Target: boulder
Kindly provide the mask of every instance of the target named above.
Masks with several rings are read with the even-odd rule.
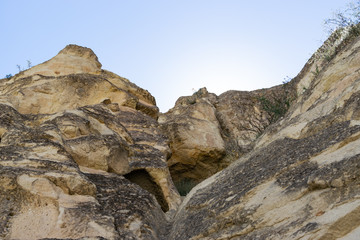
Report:
[[[178,100],[174,108],[165,114],[160,116],[159,121],[162,127],[170,140],[170,145],[172,152],[171,158],[167,161],[173,179],[178,182],[183,179],[191,179],[195,181],[200,181],[210,176],[219,171],[219,162],[225,154],[225,145],[221,135],[220,126],[216,118],[216,110],[208,98],[209,94],[204,87],[195,95],[187,98],[183,97]]]

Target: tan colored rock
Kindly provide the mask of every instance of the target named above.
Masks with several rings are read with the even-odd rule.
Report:
[[[169,239],[357,239],[360,227],[359,215],[360,203],[358,197],[360,191],[359,156],[360,133],[359,114],[359,72],[360,66],[359,37],[337,49],[337,55],[328,63],[324,62],[316,76],[311,72],[319,62],[311,59],[302,72],[293,81],[300,90],[305,83],[307,88],[292,106],[284,118],[269,126],[255,143],[254,149],[227,168],[199,184],[188,194],[177,213]]]
[[[166,222],[165,216],[158,203],[151,194],[118,175],[110,175],[104,171],[97,171],[95,166],[88,166],[94,169],[90,179],[81,172],[75,160],[77,156],[66,148],[73,141],[92,136],[105,142],[98,145],[84,142],[96,152],[104,147],[108,149],[108,155],[99,154],[99,158],[88,157],[88,161],[107,159],[108,171],[118,172],[129,168],[129,161],[124,168],[117,168],[120,159],[116,149],[121,147],[120,143],[125,144],[125,140],[119,142],[118,139],[122,139],[116,130],[120,129],[119,123],[113,121],[111,125],[115,131],[108,128],[105,121],[103,127],[95,122],[85,109],[75,111],[71,114],[67,113],[59,113],[55,115],[37,116],[35,120],[21,115],[9,106],[0,105],[2,114],[0,118],[0,126],[6,130],[1,137],[0,156],[0,214],[1,218],[0,223],[1,232],[0,239],[32,239],[51,238],[68,239],[91,238],[95,239],[100,236],[107,239],[120,239],[132,236],[137,236],[141,239],[158,239],[164,233],[160,226]],[[164,190],[172,210],[178,206],[177,199],[169,193],[168,188],[175,192],[169,173],[156,176],[163,186],[156,188],[160,191]],[[137,220],[137,228],[130,227],[126,232],[126,225],[122,219],[130,219],[135,216]],[[57,124],[64,127],[64,123],[73,126],[72,132],[57,129]],[[52,132],[62,137],[54,139],[44,132]],[[105,210],[99,207],[99,203],[107,206]],[[98,199],[100,193],[106,200]],[[125,229],[120,233],[115,229],[119,228]],[[97,113],[94,106],[92,114]],[[146,115],[145,119],[152,119]],[[153,232],[148,231],[149,226]],[[76,144],[71,144],[76,149]]]
[[[68,46],[52,59],[44,63],[34,67],[0,83],[0,239],[115,239],[163,239],[166,234],[167,219],[164,212],[174,213],[180,204],[180,197],[172,181],[166,162],[167,157],[171,154],[167,139],[163,134],[157,122],[158,109],[151,94],[127,80],[109,72],[101,70],[96,55],[89,49],[76,46]],[[137,171],[146,172],[146,180],[151,183],[152,189],[142,188],[142,182],[136,185]],[[135,180],[129,176],[135,176]]]
[[[220,132],[220,127],[215,114],[215,108],[207,99],[203,98],[195,99],[193,103],[188,103],[185,101],[193,101],[185,98],[179,99],[175,107],[165,114],[160,117],[159,122],[169,138],[172,152],[171,158],[167,161],[174,181],[179,181],[182,179],[193,179],[197,181],[205,179],[215,173],[219,170],[219,162],[225,154],[225,145]],[[203,93],[207,94],[206,88]]]
[[[72,156],[78,165],[86,167],[91,168],[112,172],[120,174],[127,174],[130,170],[128,158],[129,153],[127,149],[122,146],[116,139],[116,137],[111,135],[104,137],[96,137],[94,136],[82,137],[71,140],[66,141],[65,145],[67,150]]]
[[[245,91],[228,91],[218,96],[207,92],[206,88],[202,88],[191,96],[184,97],[180,97],[176,103],[174,108],[168,112],[160,116],[159,121],[167,134],[171,140],[172,156],[168,163],[173,177],[177,182],[192,179],[198,181],[206,178],[228,166],[237,159],[252,150],[255,142],[269,125],[281,117],[277,112],[272,112],[264,108],[264,100],[268,104],[272,104],[279,107],[281,111],[285,112],[290,106],[286,105],[295,99],[296,89],[292,83],[288,83],[267,89],[263,89],[249,92]],[[206,138],[205,134],[211,135],[213,139],[208,142],[204,141]]]
[[[158,239],[161,235],[161,229],[157,224],[165,221],[164,216],[162,212],[153,197],[139,187],[118,176],[112,175],[107,176],[97,175],[99,176],[90,175],[91,182],[95,183],[98,189],[97,195],[101,195],[102,198],[98,199],[93,196],[66,194],[57,186],[51,181],[41,176],[32,176],[28,174],[22,174],[12,181],[18,184],[12,191],[1,189],[0,199],[2,203],[1,208],[2,216],[6,217],[3,223],[8,226],[2,230],[2,239],[40,239],[45,238],[74,239],[85,238],[96,239],[100,237],[108,239],[119,239],[137,234],[140,239]],[[143,211],[145,205],[147,214],[135,215],[138,220],[138,227],[139,233],[130,228],[127,232],[123,222],[130,218],[134,212],[139,212]],[[11,179],[16,174],[2,171],[3,176],[7,176]],[[103,198],[107,198],[106,203],[107,208],[103,210],[99,208],[99,204],[105,205]],[[154,229],[153,234],[146,231],[148,227]],[[11,206],[2,198],[5,197],[11,202]],[[124,196],[120,204],[118,196]],[[116,230],[119,227],[124,230],[120,233]],[[108,186],[110,181],[115,186]],[[117,213],[116,217],[112,212]],[[106,192],[110,190],[110,194]],[[11,220],[6,220],[10,217]]]
[[[105,70],[102,73],[111,83],[137,97],[139,100],[136,104],[136,109],[146,114],[155,118],[157,118],[159,111],[159,109],[157,108],[155,99],[148,91],[141,88],[140,88],[133,83],[132,83],[127,79],[119,76],[115,74]]]
[[[0,100],[9,103],[22,114],[50,114],[67,110],[75,109],[83,106],[103,103],[129,107],[141,111],[156,119],[159,111],[154,98],[148,91],[140,88],[128,80],[117,75],[101,69],[101,65],[96,56],[91,49],[86,48],[74,45],[69,45],[56,56],[48,61],[33,67],[16,75],[8,81],[3,81],[0,85],[0,90],[2,94]]]
[[[228,92],[218,97],[202,89],[192,96],[180,98],[172,110],[157,119],[157,108],[150,94],[116,75],[105,71],[88,72],[59,76],[32,75],[30,70],[0,83],[0,239],[11,239],[171,239],[357,239],[360,229],[359,211],[360,161],[360,88],[359,77],[360,63],[360,38],[350,38],[337,45],[334,58],[329,62],[312,58],[284,92],[282,86],[250,92]],[[259,107],[258,96],[275,97],[279,94],[293,94],[295,89],[300,95],[285,115],[276,118]],[[175,180],[183,178],[202,179],[216,172],[236,158],[236,154],[241,157],[228,167],[198,184],[185,198],[178,209],[180,198],[169,173],[169,166]],[[70,49],[59,54],[64,58],[84,59],[80,66],[96,63],[95,59],[86,49],[83,53]],[[43,97],[44,93],[59,98],[59,103],[49,103],[49,98]],[[86,93],[91,90],[100,95],[88,100]],[[62,90],[68,101],[55,91],[55,86]],[[52,70],[44,64],[40,69]]]
[[[226,148],[226,156],[222,161],[222,168],[226,167],[240,157],[249,152],[253,149],[255,141],[260,137],[267,127],[281,116],[277,113],[272,112],[264,108],[264,101],[279,107],[276,110],[286,111],[287,108],[286,101],[290,102],[296,97],[295,89],[291,83],[281,85],[266,89],[262,89],[254,91],[228,91],[218,96],[215,106],[217,119],[221,127],[222,136],[225,142]]]
[[[62,111],[74,109],[87,105],[99,104],[108,99],[113,103],[130,107],[135,108],[138,100],[126,92],[116,87],[106,80],[97,75],[83,74],[78,74],[74,75],[69,75],[58,77],[43,77],[36,74],[22,80],[17,80],[9,86],[4,86],[4,95],[19,112],[25,114],[51,114]]]
[[[49,60],[43,63],[33,67],[23,72],[16,76],[18,78],[24,78],[30,76],[39,74],[45,76],[60,76],[72,74],[83,73],[94,73],[101,70],[101,66],[102,66],[94,52],[91,49],[74,45],[67,45],[64,49],[59,52],[56,56]]]
[[[261,134],[270,123],[266,112],[262,110],[262,107],[258,99],[259,95],[252,92],[236,91],[229,91],[222,94],[218,97],[218,102],[216,105],[217,115],[223,129],[230,138],[236,141],[236,143],[240,148],[242,152],[247,152],[252,149],[252,144],[257,137]]]
[[[133,154],[129,160],[129,162],[132,172],[124,176],[137,184],[141,185],[150,192],[154,194],[164,211],[175,211],[181,203],[180,197],[178,192],[174,186],[167,164],[167,160],[171,153],[169,146],[169,140],[166,138],[161,130],[157,121],[150,119],[144,114],[139,112],[129,111],[129,109],[124,109],[117,113],[117,118],[122,125],[126,128],[129,134],[134,141],[131,147]],[[161,187],[161,192],[156,188]]]
[[[179,206],[181,203],[177,190],[173,184],[173,183],[169,170],[166,168],[146,168],[147,171],[151,177],[160,188],[161,188],[163,197],[167,204],[167,209],[172,210],[172,211],[177,210]]]

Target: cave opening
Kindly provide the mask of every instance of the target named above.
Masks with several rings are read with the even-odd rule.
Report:
[[[123,176],[127,179],[133,183],[137,184],[138,185],[145,190],[154,195],[157,201],[161,207],[164,212],[167,212],[169,209],[168,205],[163,194],[161,189],[153,180],[146,170],[142,169],[138,170],[135,170]]]

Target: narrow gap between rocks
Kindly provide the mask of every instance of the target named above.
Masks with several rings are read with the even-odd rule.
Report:
[[[135,170],[123,176],[127,179],[133,183],[134,183],[138,185],[145,190],[154,195],[157,201],[161,207],[164,212],[167,212],[169,209],[168,205],[164,197],[160,187],[154,182],[149,174],[148,174],[146,170]]]

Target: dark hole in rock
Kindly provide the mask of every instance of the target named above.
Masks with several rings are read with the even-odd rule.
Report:
[[[186,196],[191,190],[193,188],[197,185],[197,182],[195,180],[187,178],[182,179],[177,181],[174,181],[174,184],[178,191],[181,196]]]
[[[149,192],[154,195],[158,202],[164,212],[166,212],[169,210],[168,205],[164,197],[160,187],[153,181],[151,177],[147,172],[146,170],[135,170],[123,176],[125,177],[125,178],[134,183],[138,185]]]
[[[106,105],[111,104],[111,100],[110,99],[106,99],[101,102]]]

